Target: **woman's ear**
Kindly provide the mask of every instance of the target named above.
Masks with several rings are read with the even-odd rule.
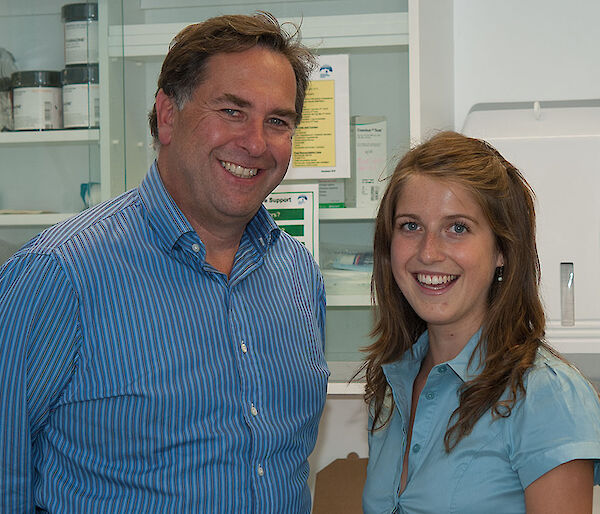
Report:
[[[163,90],[159,89],[157,93],[155,101],[157,120],[158,139],[161,145],[168,145],[172,138],[174,118],[176,107],[172,98],[165,94]]]
[[[503,267],[504,265],[504,258],[502,252],[498,252],[497,260],[496,263],[496,267]]]

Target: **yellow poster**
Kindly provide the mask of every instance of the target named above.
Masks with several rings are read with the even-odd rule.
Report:
[[[302,120],[295,133],[293,143],[293,157],[292,166],[296,168],[317,167],[336,167],[335,130],[335,84],[334,80],[311,81],[306,94]]]

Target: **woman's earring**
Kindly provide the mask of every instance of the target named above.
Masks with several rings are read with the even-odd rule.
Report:
[[[496,269],[496,279],[498,282],[502,282],[503,280],[503,275],[504,267],[502,266],[498,266]]]

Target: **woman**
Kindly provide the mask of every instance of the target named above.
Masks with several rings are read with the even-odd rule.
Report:
[[[369,461],[363,501],[364,513],[543,513],[580,514],[592,511],[592,486],[600,477],[600,403],[593,387],[572,367],[544,342],[545,318],[538,291],[539,265],[535,241],[534,194],[519,172],[487,143],[452,132],[443,132],[405,154],[391,177],[378,213],[375,230],[373,288],[377,305],[373,344],[369,348],[365,369],[367,382],[366,399],[370,406]]]

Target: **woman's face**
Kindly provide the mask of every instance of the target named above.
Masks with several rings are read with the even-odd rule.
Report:
[[[397,200],[391,246],[391,257],[392,271],[399,288],[417,314],[427,323],[430,330],[443,326],[459,333],[468,332],[473,333],[480,327],[487,309],[488,292],[494,277],[496,266],[503,266],[503,257],[497,248],[494,235],[484,214],[471,192],[456,183],[434,179],[423,175],[413,175],[407,180]]]

